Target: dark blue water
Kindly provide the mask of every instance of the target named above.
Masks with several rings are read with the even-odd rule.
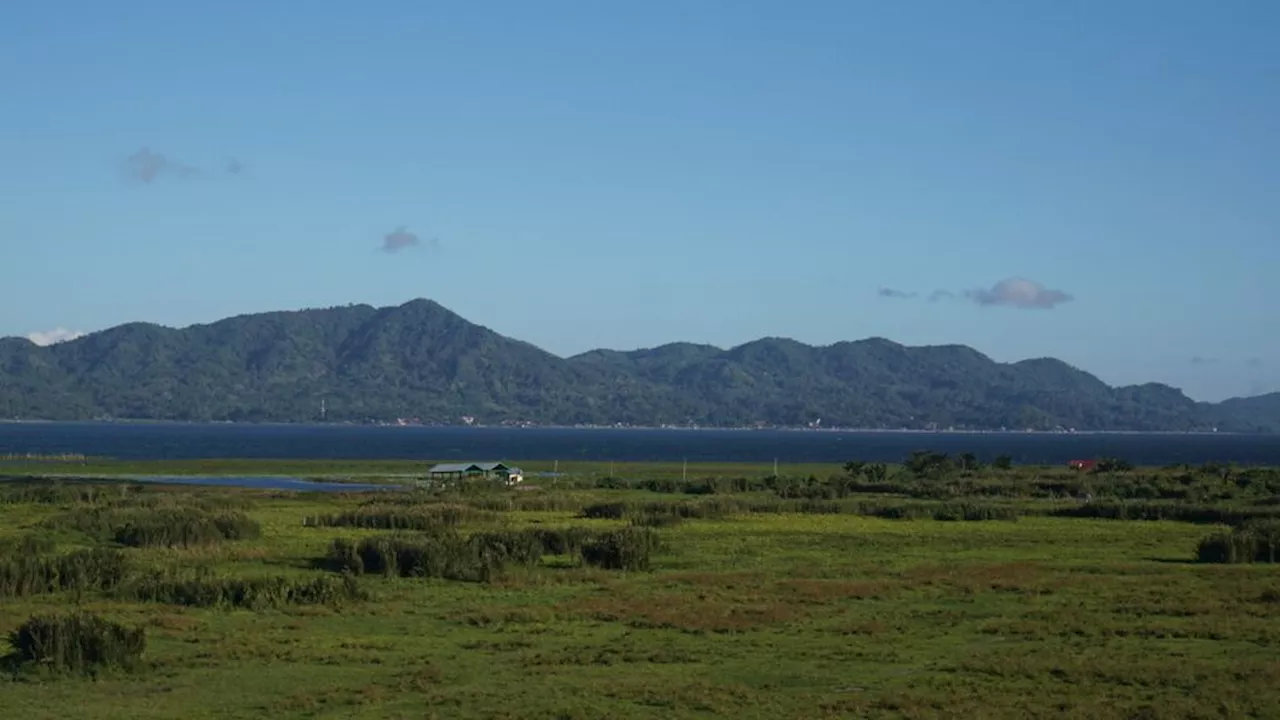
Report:
[[[148,482],[169,485],[223,486],[272,490],[325,492],[356,492],[406,489],[404,487],[384,484],[327,482],[305,480],[297,478],[284,477],[202,476],[134,476],[120,479],[136,482]]]
[[[301,425],[78,423],[0,423],[0,455],[72,453],[126,459],[186,459],[211,458],[493,460],[697,461],[790,462],[898,461],[919,448],[951,453],[971,452],[985,460],[1006,453],[1020,463],[1057,464],[1073,459],[1115,456],[1143,465],[1215,462],[1280,465],[1280,436],[1212,434],[1126,434],[936,433],[508,428],[450,428]]]

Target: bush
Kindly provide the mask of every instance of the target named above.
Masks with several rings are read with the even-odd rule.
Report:
[[[0,504],[57,504],[94,503],[107,499],[127,496],[131,492],[136,492],[136,486],[115,483],[113,487],[103,483],[96,484],[86,483],[66,483],[55,480],[39,480],[32,478],[25,478],[21,480],[5,480],[0,488]]]
[[[412,536],[373,537],[361,540],[358,544],[348,540],[338,539],[332,543],[324,564],[333,570],[354,574],[380,574],[391,577],[437,578],[466,581],[485,581],[501,570],[509,556],[510,548],[493,539],[466,540],[451,531]]]
[[[468,538],[468,543],[479,558],[482,565],[499,569],[508,565],[531,567],[540,563],[544,548],[542,539],[533,533],[525,531],[480,532]]]
[[[635,525],[659,526],[674,523],[684,519],[718,519],[737,514],[742,514],[750,510],[750,506],[740,501],[728,498],[714,498],[698,501],[654,501],[638,503],[615,502],[587,505],[582,512],[583,517],[593,519],[629,520]]]
[[[582,547],[596,537],[598,533],[588,528],[576,527],[566,528],[538,528],[525,531],[529,533],[540,542],[544,553],[552,555],[579,555]]]
[[[1201,541],[1197,550],[1197,558],[1199,562],[1212,563],[1273,563],[1280,562],[1280,522],[1268,521],[1246,524],[1229,532],[1219,533],[1208,537]]]
[[[630,571],[648,571],[651,567],[651,554],[658,549],[659,541],[657,533],[648,528],[633,527],[607,533],[585,544],[581,550],[582,559],[586,564],[606,569]]]
[[[1161,520],[1185,522],[1199,524],[1218,524],[1241,525],[1254,521],[1280,519],[1280,510],[1268,508],[1235,508],[1169,503],[1089,503],[1075,507],[1062,508],[1049,512],[1052,516],[1154,521]]]
[[[435,528],[456,526],[468,522],[496,520],[496,516],[489,512],[465,505],[437,503],[406,508],[390,505],[365,507],[358,510],[323,516],[304,517],[303,525],[309,527],[351,527],[387,530],[431,530]]]
[[[512,566],[536,567],[544,554],[580,556],[589,564],[618,569],[644,569],[648,567],[649,555],[658,550],[658,535],[648,528],[631,528],[610,532],[602,532],[580,527],[550,529],[544,528],[477,533],[465,538],[450,530],[418,535],[400,535],[373,537],[357,541],[335,538],[320,566],[350,575],[379,574],[391,577],[415,577],[470,581],[486,581]]]
[[[198,607],[231,607],[255,610],[293,605],[337,605],[347,602],[367,599],[367,595],[351,576],[339,578],[327,576],[306,580],[278,577],[209,579],[205,578],[177,579],[154,575],[119,593],[124,598],[145,602],[155,602]]]
[[[11,555],[0,561],[0,597],[18,597],[63,591],[85,592],[110,589],[122,582],[126,574],[126,559],[123,552],[113,549],[90,549],[59,556],[35,555],[27,554]]]
[[[253,539],[260,536],[260,528],[257,522],[240,512],[234,511],[213,512],[194,508],[171,508],[83,508],[48,519],[41,525],[47,529],[79,531],[98,539],[108,539],[132,547],[185,547],[210,544],[227,540]]]
[[[605,519],[622,520],[627,513],[628,509],[627,503],[621,502],[611,502],[609,503],[600,503],[589,505],[583,508],[582,513],[582,517],[590,519]]]
[[[934,510],[932,514],[933,519],[945,521],[999,521],[1016,520],[1019,514],[1016,508],[1005,506],[982,504],[952,504],[944,505]]]
[[[89,614],[77,614],[32,617],[10,635],[10,643],[15,649],[16,659],[20,665],[34,665],[60,671],[92,673],[108,669],[130,669],[138,663],[145,649],[145,631],[140,628],[132,628]]]
[[[114,539],[121,544],[136,547],[187,547],[211,544],[227,540],[253,539],[260,536],[260,527],[257,522],[240,512],[226,512],[214,514],[193,510],[166,510],[140,513],[135,517],[114,528]]]

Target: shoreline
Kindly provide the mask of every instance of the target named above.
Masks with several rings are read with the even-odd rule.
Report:
[[[200,426],[328,428],[375,428],[393,430],[423,430],[478,431],[511,430],[674,432],[799,432],[836,434],[1003,435],[1019,436],[1034,435],[1060,436],[1134,435],[1157,436],[1241,436],[1280,437],[1280,433],[1248,433],[1214,430],[1135,430],[1101,429],[1042,430],[1038,429],[938,429],[832,427],[822,428],[791,426],[746,427],[693,426],[607,425],[502,424],[494,425],[366,423],[352,422],[227,421],[195,421],[152,419],[68,420],[24,419],[0,418],[0,425],[69,425]]]

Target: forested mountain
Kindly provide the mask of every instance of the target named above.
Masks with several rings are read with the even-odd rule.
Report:
[[[804,425],[820,418],[823,426],[881,427],[1054,428],[1129,430],[1191,430],[1280,431],[1280,394],[1211,404],[1193,402],[1176,389],[1156,384],[1115,388],[1058,360],[1042,359],[1002,364],[964,346],[906,347],[881,338],[816,347],[785,339],[765,338],[727,350],[684,342],[630,352],[598,350],[565,359],[474,324],[430,300],[417,300],[395,307],[354,306],[240,316],[177,330],[144,323],[127,324],[46,348],[18,338],[0,339],[0,417],[32,419],[118,418],[184,420],[317,421],[322,398],[330,421],[388,420],[405,417],[452,424],[469,415],[484,423],[511,421],[570,424]]]

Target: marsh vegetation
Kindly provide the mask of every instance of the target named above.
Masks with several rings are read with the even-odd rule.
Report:
[[[699,717],[724,715],[786,717],[1157,717],[1280,716],[1280,523],[1280,471],[1226,466],[1141,468],[1108,462],[1098,473],[1011,466],[921,452],[896,465],[812,466],[793,476],[703,466],[688,481],[666,470],[627,469],[633,480],[597,474],[570,475],[522,490],[472,485],[403,492],[314,494],[40,479],[0,482],[0,631],[7,638],[0,692],[16,717],[140,717]],[[492,679],[522,677],[520,694]]]

